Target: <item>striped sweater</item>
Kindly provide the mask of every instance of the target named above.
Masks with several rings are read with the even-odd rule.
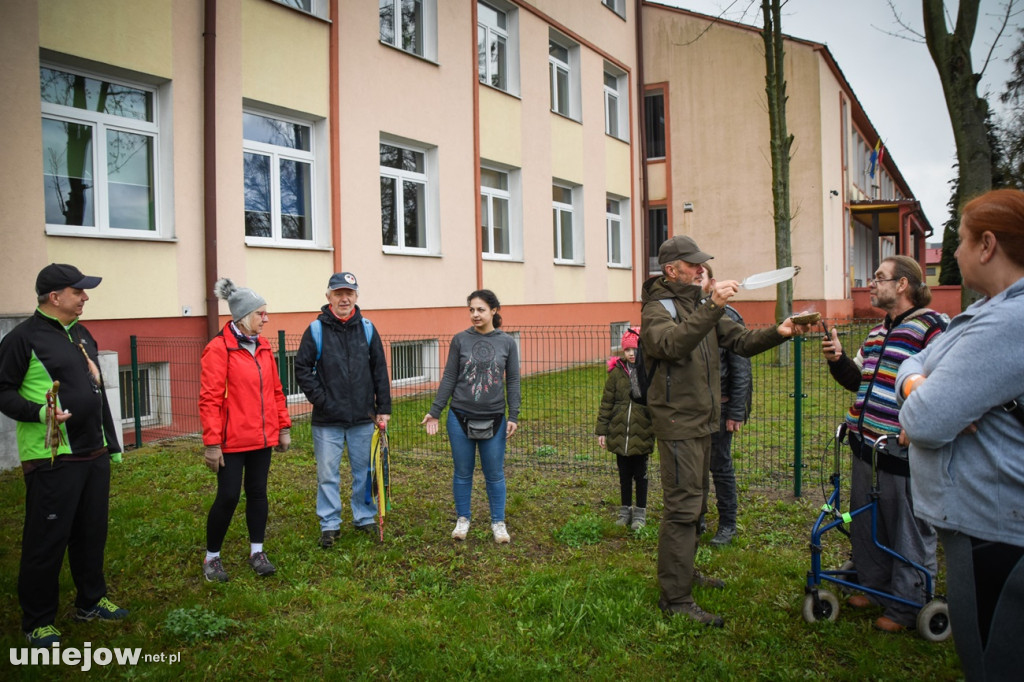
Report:
[[[860,434],[866,444],[872,444],[879,436],[899,433],[900,429],[895,389],[895,381],[900,366],[905,359],[919,352],[946,328],[947,321],[940,313],[928,308],[914,308],[892,320],[887,316],[883,322],[871,330],[854,359],[844,355],[837,361],[830,364],[830,371],[839,383],[851,391],[856,391],[856,397],[845,419],[851,430]]]

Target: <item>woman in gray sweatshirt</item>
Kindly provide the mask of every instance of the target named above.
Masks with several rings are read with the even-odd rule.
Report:
[[[1019,344],[1024,336],[1024,191],[995,189],[967,203],[962,213],[956,257],[965,284],[985,296],[953,319],[946,331],[920,353],[903,361],[897,379],[896,391],[903,401],[899,419],[910,440],[911,485],[916,516],[934,525],[945,548],[950,623],[963,670],[968,680],[1019,680],[1024,668],[1024,407],[1024,355]]]
[[[472,327],[455,335],[451,342],[442,380],[432,406],[421,422],[429,435],[437,434],[441,412],[451,400],[446,425],[454,462],[453,491],[457,520],[452,536],[456,540],[465,540],[470,526],[472,484],[477,449],[485,478],[494,541],[501,544],[511,541],[505,523],[506,487],[504,473],[506,439],[516,432],[520,402],[520,380],[518,350],[515,339],[501,331],[500,302],[490,289],[472,292],[467,299]]]

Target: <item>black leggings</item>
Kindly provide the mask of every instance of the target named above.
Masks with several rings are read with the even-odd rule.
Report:
[[[640,508],[646,508],[647,504],[648,481],[647,472],[649,455],[641,455],[625,456],[616,454],[616,459],[619,475],[622,506],[631,506],[633,484],[635,480],[636,490],[636,506]]]
[[[268,515],[267,483],[271,459],[271,448],[235,453],[224,453],[224,465],[217,473],[218,484],[216,497],[209,511],[207,523],[207,552],[219,552],[234,512],[239,500],[243,482],[243,469],[246,500],[246,520],[250,543],[263,543]]]

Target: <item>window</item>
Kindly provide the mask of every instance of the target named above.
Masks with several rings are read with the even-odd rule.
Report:
[[[327,9],[327,0],[273,0],[281,4],[308,13],[320,18],[326,19],[328,14]]]
[[[665,158],[666,152],[664,95],[662,91],[645,94],[645,120],[646,154],[648,159]]]
[[[626,92],[627,84],[626,73],[606,61],[604,67],[604,92],[605,130],[606,134],[624,140],[628,139],[628,113],[625,98],[619,95]]]
[[[139,407],[138,414],[143,427],[155,426],[171,423],[169,403],[170,392],[168,363],[138,364],[139,391],[138,389]],[[132,367],[119,367],[119,390],[122,424],[125,428],[134,429],[136,417],[134,384],[132,377]]]
[[[553,227],[554,257],[555,263],[570,264],[583,264],[583,248],[581,230],[583,224],[582,211],[582,188],[578,186],[572,187],[553,183]]]
[[[610,331],[611,351],[613,352],[622,350],[621,343],[622,337],[630,327],[630,323],[628,321],[624,322],[614,322],[610,323]]]
[[[295,377],[295,356],[297,351],[286,351],[285,358],[285,368],[286,380],[283,386],[283,391],[289,404],[298,402],[302,402],[307,400]]]
[[[608,265],[614,267],[629,267],[630,261],[629,200],[612,195],[608,195],[606,199],[606,216]]]
[[[161,219],[160,165],[161,145],[158,91],[150,86],[127,83],[43,65],[40,69],[44,200],[47,232],[52,234],[161,237],[162,227],[171,223]]]
[[[648,212],[648,237],[647,241],[648,251],[648,272],[653,273],[661,272],[657,255],[661,244],[668,238],[668,223],[667,206],[651,207]]]
[[[435,156],[428,149],[382,140],[380,144],[380,174],[382,241],[385,252],[417,254],[437,253],[438,248],[435,233],[436,190],[429,179],[435,174],[431,167]]]
[[[311,245],[314,241],[314,175],[313,124],[281,119],[251,112],[243,112],[243,153],[244,215],[246,242],[252,244]]]
[[[431,340],[399,341],[390,342],[391,369],[392,385],[405,385],[437,381],[439,377],[438,348],[438,343],[436,339]]]
[[[508,91],[508,19],[506,13],[482,2],[478,2],[478,73],[480,81],[502,90]]]
[[[609,9],[613,11],[625,20],[625,0],[602,0],[602,4]]]
[[[487,255],[510,255],[509,222],[509,209],[510,197],[508,173],[481,167],[481,220],[482,254]]]
[[[560,34],[551,31],[549,41],[550,102],[552,111],[575,120],[580,119],[579,78],[579,46]]]
[[[437,27],[436,14],[437,0],[379,0],[379,17],[380,41],[388,45],[430,60],[436,60],[437,49],[436,44]]]

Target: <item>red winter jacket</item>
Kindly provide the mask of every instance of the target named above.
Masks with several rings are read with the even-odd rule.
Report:
[[[230,321],[221,332],[209,342],[202,353],[199,409],[204,446],[221,445],[223,452],[242,452],[276,446],[279,441],[279,429],[290,427],[291,421],[273,353],[265,337],[259,336],[255,356],[239,344],[230,327]]]

